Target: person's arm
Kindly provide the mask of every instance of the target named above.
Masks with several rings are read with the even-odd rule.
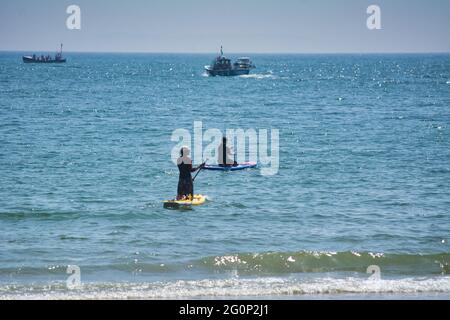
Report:
[[[201,168],[205,166],[206,162],[203,162],[202,164],[196,167],[192,167],[192,165],[189,166],[191,166],[190,170],[192,171],[190,172],[194,172]]]

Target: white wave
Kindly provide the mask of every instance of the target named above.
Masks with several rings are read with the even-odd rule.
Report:
[[[181,299],[212,297],[227,298],[238,297],[256,297],[261,296],[274,298],[279,297],[307,295],[332,295],[351,294],[356,295],[379,294],[389,294],[400,295],[415,294],[424,295],[439,294],[445,297],[450,297],[450,276],[438,276],[433,278],[409,278],[390,280],[374,280],[358,278],[323,278],[306,280],[275,278],[241,279],[237,278],[214,280],[210,279],[200,280],[142,283],[94,283],[84,284],[82,288],[73,290],[66,290],[64,283],[55,284],[51,286],[29,287],[17,285],[0,286],[0,299]]]
[[[450,84],[450,80],[446,82],[446,84]]]
[[[269,74],[251,74],[238,76],[241,78],[246,78],[263,79],[268,79],[266,78],[272,79],[276,79],[277,77],[271,73],[267,73]]]

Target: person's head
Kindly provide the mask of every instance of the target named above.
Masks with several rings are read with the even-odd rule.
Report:
[[[177,160],[177,164],[179,165],[183,163],[187,164],[191,164],[192,162],[191,158],[189,157],[190,153],[190,151],[189,147],[185,146],[183,146],[180,150],[180,156]]]
[[[222,141],[223,144],[226,144],[227,143],[227,139],[226,136],[223,136]]]
[[[180,156],[183,157],[188,157],[190,155],[190,151],[189,147],[185,146],[183,146],[180,150]]]

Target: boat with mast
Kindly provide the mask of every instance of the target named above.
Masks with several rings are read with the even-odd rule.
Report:
[[[56,53],[54,58],[53,59],[50,55],[44,56],[45,55],[38,56],[34,54],[30,56],[23,56],[22,58],[24,63],[65,63],[66,59],[62,57],[62,52],[63,44],[61,44],[60,49],[60,51]]]
[[[226,58],[223,54],[223,49],[221,45],[220,55],[216,57],[210,65],[205,66],[206,73],[210,76],[231,76],[248,75],[251,69],[255,68],[251,61],[249,57],[241,57],[237,59],[235,63],[231,63],[231,59]]]

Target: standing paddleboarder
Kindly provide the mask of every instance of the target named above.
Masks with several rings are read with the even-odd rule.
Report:
[[[205,163],[203,163],[197,167],[192,167],[192,159],[189,157],[190,153],[190,149],[187,147],[182,147],[180,151],[180,156],[177,160],[177,164],[179,171],[179,179],[177,193],[177,200],[182,200],[192,198],[194,194],[193,185],[193,181],[191,173],[196,171],[204,167]]]

